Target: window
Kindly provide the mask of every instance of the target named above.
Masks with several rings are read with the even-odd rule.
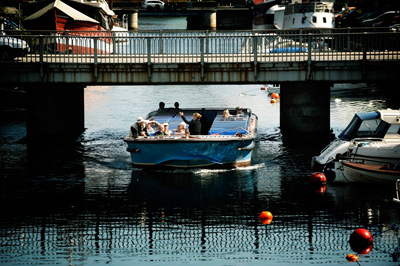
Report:
[[[295,20],[295,18],[294,17],[292,23],[294,26]]]
[[[316,23],[317,21],[317,17],[313,16],[312,19],[313,23]]]
[[[323,17],[323,23],[327,23],[327,21],[326,17]]]
[[[302,18],[302,23],[304,24],[305,23],[307,18],[305,17]]]

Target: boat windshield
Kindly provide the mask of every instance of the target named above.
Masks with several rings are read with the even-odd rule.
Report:
[[[356,114],[350,123],[346,128],[339,136],[340,139],[345,140],[350,140],[354,138],[370,137],[379,138],[383,138],[387,131],[390,126],[390,124],[380,119],[380,116],[378,112],[374,112],[372,113]]]

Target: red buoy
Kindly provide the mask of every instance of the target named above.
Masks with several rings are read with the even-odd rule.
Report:
[[[267,89],[263,86],[262,85],[261,90],[265,90]]]
[[[270,103],[277,103],[277,100],[276,99],[272,99],[271,98]]]
[[[346,259],[350,262],[354,262],[358,260],[360,258],[354,254],[348,254],[346,257]]]
[[[369,244],[373,242],[373,238],[370,232],[367,230],[363,228],[358,228],[360,229],[357,229],[351,234],[349,242],[351,243],[349,244],[360,245],[365,244]]]
[[[264,211],[260,213],[259,218],[262,219],[268,219],[272,220],[273,218],[273,216],[271,212],[267,211]]]
[[[275,93],[272,93],[271,98],[272,99],[280,100],[279,99],[279,94]]]
[[[311,176],[310,179],[312,182],[319,183],[326,183],[327,181],[327,180],[326,176],[322,173],[318,172],[314,172]]]
[[[261,223],[266,224],[270,224],[272,222],[273,216],[271,212],[267,211],[264,211],[260,213],[259,218],[261,222]]]

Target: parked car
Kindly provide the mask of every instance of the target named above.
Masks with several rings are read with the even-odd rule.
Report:
[[[339,22],[343,16],[347,14],[356,7],[348,7],[344,9],[339,12],[340,13],[335,14],[335,23],[337,26]]]
[[[16,38],[8,36],[0,36],[0,61],[9,61],[13,60],[17,57],[20,57],[25,56],[29,53],[30,49],[26,41]]]
[[[400,23],[400,14],[398,13],[394,13],[394,14],[376,22],[372,24],[372,27],[387,27],[396,24]]]
[[[144,8],[148,10],[163,10],[165,6],[165,3],[163,1],[157,0],[145,0],[142,4],[142,8]]]
[[[355,9],[351,9],[347,14],[344,14],[339,22],[339,27],[353,27],[357,26],[357,21],[356,23],[357,18],[363,15],[363,10],[358,8],[353,8]]]
[[[362,21],[363,26],[367,26],[368,27],[377,22],[389,18],[393,16],[393,14],[398,13],[398,11],[388,11],[372,19],[367,19]]]

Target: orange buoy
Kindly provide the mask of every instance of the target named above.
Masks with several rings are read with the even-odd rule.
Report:
[[[271,98],[270,103],[277,103],[276,99],[272,99]]]
[[[271,212],[267,211],[264,211],[260,213],[259,218],[262,219],[268,219],[272,220],[273,218],[273,216]]]
[[[265,90],[267,89],[263,86],[262,85],[261,90]]]
[[[279,94],[275,93],[272,93],[271,98],[272,99],[280,100],[279,99]]]
[[[315,172],[311,175],[310,179],[312,182],[317,183],[326,183],[327,181],[327,180],[326,176],[322,173],[319,172]]]
[[[348,254],[346,257],[346,259],[350,262],[354,262],[358,260],[360,258],[354,254]]]
[[[260,219],[261,223],[264,224],[271,224],[272,220],[273,219]]]
[[[363,228],[358,228],[351,234],[349,242],[351,243],[349,244],[360,245],[365,244],[369,244],[373,242],[373,238],[370,232],[367,230]]]

